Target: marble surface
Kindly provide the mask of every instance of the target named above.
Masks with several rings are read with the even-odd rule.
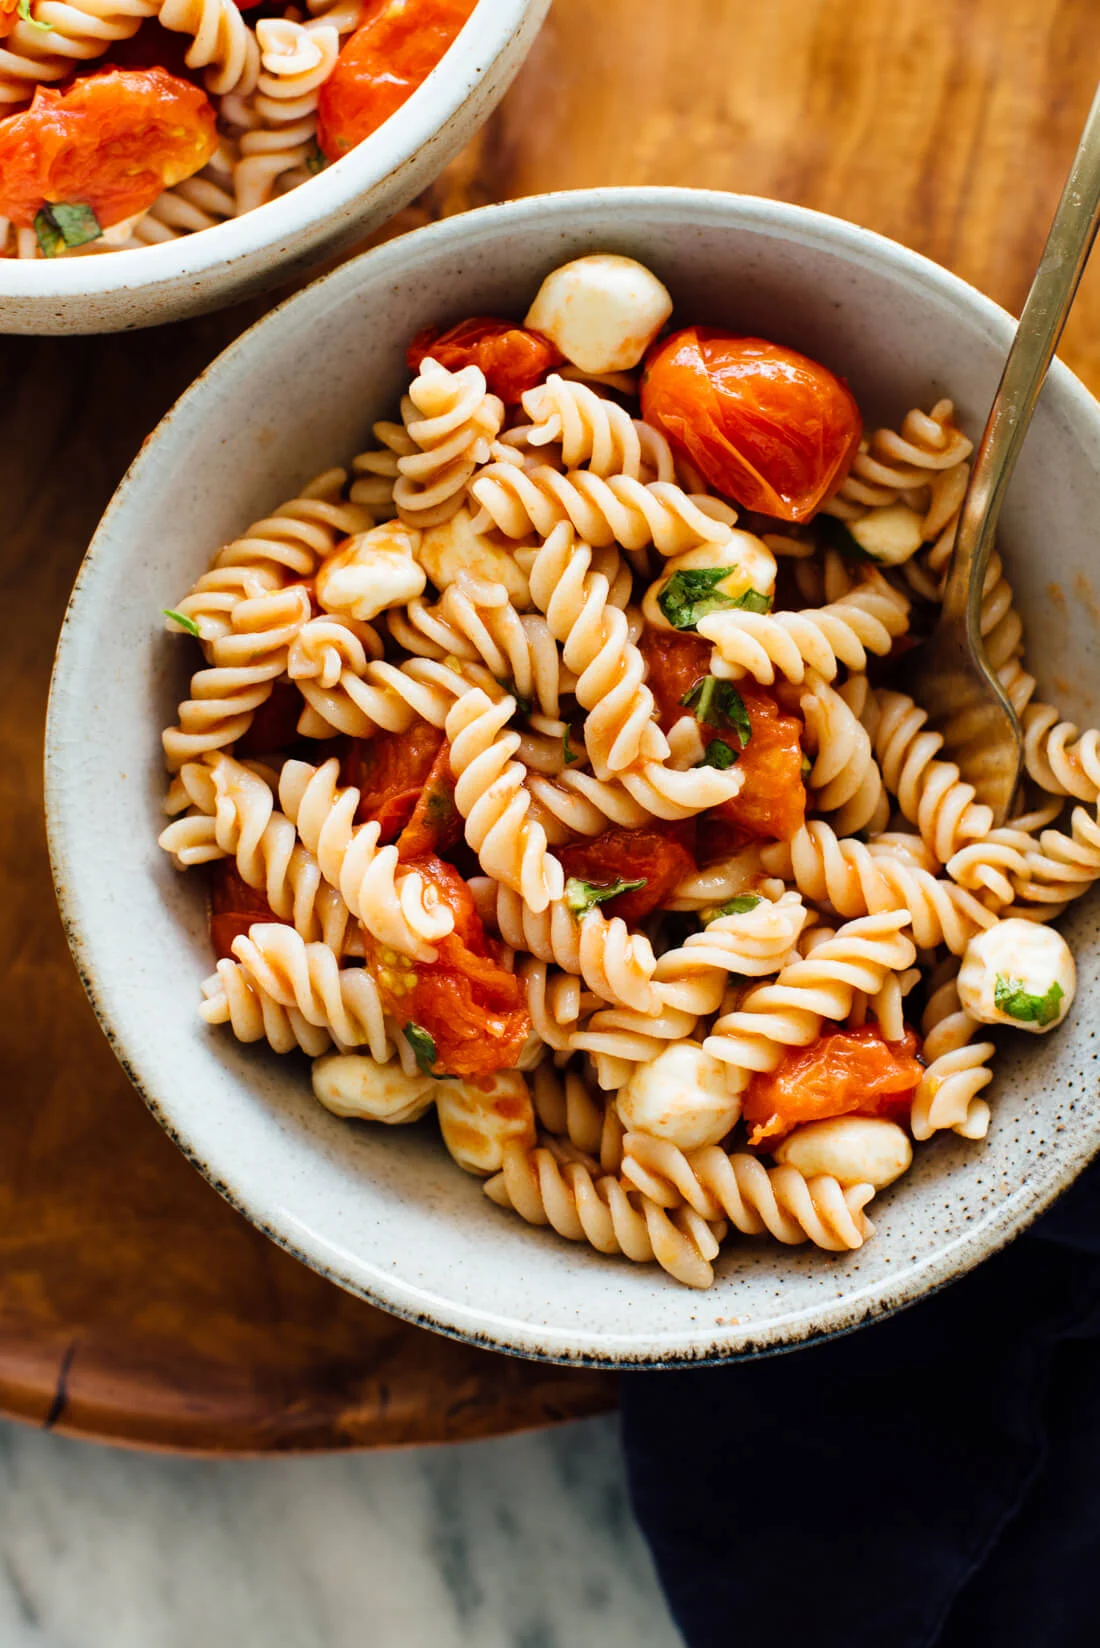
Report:
[[[676,1648],[680,1641],[661,1598],[646,1550],[630,1514],[616,1421],[602,1418],[499,1441],[395,1452],[248,1461],[204,1461],[111,1450],[0,1424],[0,1645],[4,1648],[322,1648],[618,1648]]]

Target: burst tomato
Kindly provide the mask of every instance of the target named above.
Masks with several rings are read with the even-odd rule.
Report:
[[[792,350],[760,339],[736,337],[710,328],[690,327],[657,344],[647,360],[641,388],[642,415],[682,448],[709,482],[719,491],[749,509],[792,522],[807,520],[843,479],[859,444],[861,421],[856,403],[846,385],[825,367]]]
[[[802,775],[801,722],[796,716],[781,712],[773,696],[749,681],[736,684],[748,717],[750,736],[744,748],[736,731],[699,722],[699,733],[706,746],[719,737],[738,753],[737,765],[746,776],[741,791],[734,798],[700,817],[697,858],[702,863],[727,854],[750,839],[791,839],[804,822],[806,797]],[[647,683],[653,692],[662,728],[667,732],[678,718],[690,712],[682,701],[708,673],[712,648],[698,636],[646,630],[639,645],[647,664]]]
[[[432,1037],[436,1054],[431,1073],[438,1075],[479,1076],[514,1067],[531,1027],[521,982],[501,965],[502,946],[486,935],[467,885],[457,871],[434,855],[417,860],[415,867],[431,881],[455,914],[455,930],[438,944],[438,960],[429,964],[415,962],[382,946],[369,934],[365,939],[368,965],[378,984],[384,1008],[400,1028],[414,1025]]]
[[[39,85],[29,109],[0,121],[0,214],[27,228],[45,204],[80,204],[90,207],[101,227],[108,227],[148,207],[164,189],[197,172],[213,154],[217,141],[214,110],[200,89],[159,69],[114,69],[77,79],[64,93]]]
[[[774,1072],[754,1074],[743,1096],[742,1115],[751,1126],[750,1143],[755,1146],[784,1134],[800,1123],[851,1114],[888,1115],[903,1121],[924,1070],[917,1056],[921,1045],[915,1032],[908,1028],[902,1042],[887,1043],[876,1023],[857,1028],[828,1030],[807,1047],[789,1049]]]
[[[253,924],[279,922],[278,918],[271,909],[263,890],[249,887],[231,860],[225,858],[211,865],[209,927],[211,942],[217,959],[233,959],[232,944],[236,937],[247,933]]]
[[[602,885],[620,880],[644,880],[644,885],[607,901],[599,907],[609,916],[617,916],[634,925],[665,904],[677,883],[697,867],[689,849],[690,829],[681,825],[657,824],[634,830],[611,830],[589,840],[562,847],[557,853],[567,876]]]
[[[20,0],[0,0],[0,38],[6,37],[15,26],[18,20],[18,9]]]
[[[484,374],[489,390],[507,404],[517,404],[525,392],[540,382],[550,370],[561,364],[563,358],[554,344],[541,334],[508,321],[487,317],[473,317],[446,329],[428,327],[416,335],[408,346],[406,358],[409,371],[418,372],[424,357],[429,356],[454,372],[470,364],[477,365]]]
[[[418,718],[405,733],[381,733],[368,740],[352,740],[343,764],[342,782],[358,787],[361,793],[356,815],[357,822],[377,821],[381,827],[380,842],[395,841],[409,822],[443,742],[443,731]]]
[[[368,0],[361,23],[342,48],[333,71],[320,88],[318,107],[318,142],[329,160],[337,160],[373,132],[412,95],[447,51],[473,10],[476,0]]]
[[[442,855],[462,839],[463,825],[454,800],[455,785],[450,765],[450,743],[444,737],[414,807],[410,819],[397,840],[399,858],[405,861],[429,855]]]

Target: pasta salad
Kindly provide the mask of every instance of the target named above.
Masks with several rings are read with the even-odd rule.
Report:
[[[992,662],[1025,727],[1026,810],[998,829],[905,689],[905,654],[934,621],[967,480],[971,445],[947,400],[869,432],[843,379],[790,348],[678,317],[663,283],[633,259],[600,253],[548,273],[524,321],[474,315],[410,340],[408,393],[351,466],[330,469],[219,552],[166,618],[203,656],[163,742],[170,778],[161,844],[179,868],[204,867],[216,968],[203,987],[203,1020],[312,1062],[312,1092],[335,1114],[392,1126],[434,1113],[445,1148],[501,1208],[604,1253],[657,1264],[682,1284],[706,1287],[728,1231],[849,1252],[871,1235],[867,1204],[911,1166],[914,1145],[946,1130],[979,1142],[990,1124],[991,1025],[1043,1034],[1063,1021],[1075,993],[1074,958],[1051,922],[1100,875],[1100,732],[1078,730],[1037,698],[1009,585],[994,555],[984,592],[982,629]]]
[[[438,63],[474,9],[472,0],[246,0],[0,0],[0,256],[49,258],[147,246],[215,225],[269,201],[313,176],[364,140],[404,103]]]

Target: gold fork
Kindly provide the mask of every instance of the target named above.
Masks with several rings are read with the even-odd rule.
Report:
[[[944,736],[944,753],[957,763],[964,778],[993,810],[995,827],[1005,821],[1022,775],[1022,737],[1018,719],[991,666],[980,631],[983,585],[1002,501],[1100,223],[1100,89],[1091,107],[992,405],[963,502],[939,620],[930,638],[911,655],[909,687],[917,701],[929,711],[929,723]]]

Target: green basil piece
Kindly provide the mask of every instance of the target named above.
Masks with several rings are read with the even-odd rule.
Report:
[[[994,999],[995,1007],[1021,1023],[1035,1023],[1043,1028],[1057,1019],[1064,992],[1060,984],[1053,982],[1043,996],[1027,993],[1021,980],[998,973],[995,978]]]
[[[414,1054],[418,1066],[425,1075],[434,1075],[432,1068],[437,1058],[437,1050],[434,1038],[426,1029],[411,1021],[404,1028],[403,1033]]]
[[[716,739],[710,743],[701,759],[696,763],[696,767],[708,767],[720,770],[726,770],[738,761],[740,752],[722,740]]]
[[[703,909],[699,913],[699,919],[704,925],[708,925],[713,921],[729,915],[748,913],[763,901],[760,895],[745,894],[735,896],[720,904]]]
[[[771,600],[752,589],[735,598],[718,591],[716,586],[737,569],[732,566],[710,568],[682,569],[671,576],[658,598],[658,607],[672,627],[679,630],[694,630],[700,619],[713,612],[738,608],[758,612],[770,611]]]
[[[586,881],[579,878],[570,877],[566,883],[564,897],[567,908],[576,916],[581,916],[593,908],[623,893],[639,889],[646,885],[646,878],[628,881],[618,878],[613,882],[604,884]]]
[[[65,248],[74,248],[100,238],[103,231],[91,207],[82,203],[51,203],[42,207],[35,217],[34,226],[39,246],[45,257],[55,257]]]
[[[41,32],[50,32],[50,25],[38,20],[32,15],[30,7],[30,0],[19,0],[17,11],[18,18]]]
[[[734,729],[742,749],[746,747],[752,734],[751,724],[742,698],[738,690],[730,683],[709,675],[696,682],[682,698],[681,704],[693,708],[696,721],[716,729]]]
[[[525,717],[530,715],[533,707],[532,700],[523,696],[519,693],[513,680],[508,679],[499,683],[504,690],[515,700],[518,712]]]
[[[195,638],[200,638],[200,630],[196,622],[188,616],[174,609],[162,609],[163,615]]]
[[[316,175],[326,168],[328,164],[328,160],[315,139],[306,154],[305,161],[305,166],[310,175]]]
[[[570,742],[570,728],[567,723],[562,739],[563,758],[567,766],[568,765],[582,758],[580,753],[573,751]]]
[[[820,515],[814,520],[813,529],[818,539],[825,548],[834,550],[847,559],[873,563],[874,559],[856,540],[842,521],[827,515]]]

